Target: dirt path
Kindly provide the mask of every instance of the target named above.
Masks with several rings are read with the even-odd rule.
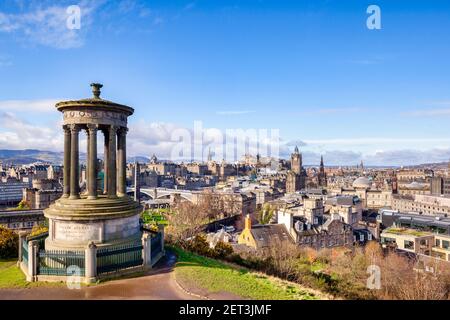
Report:
[[[167,256],[160,261],[148,274],[142,277],[112,281],[94,286],[83,287],[79,289],[40,287],[24,289],[0,289],[0,300],[22,299],[25,300],[55,300],[78,299],[125,299],[172,300],[187,299],[194,300],[199,298],[190,295],[181,290],[175,282],[173,269],[176,259],[173,253],[167,252]]]

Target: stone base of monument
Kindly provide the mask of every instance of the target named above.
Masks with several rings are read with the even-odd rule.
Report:
[[[45,217],[49,218],[49,235],[45,242],[45,250],[68,250],[78,251],[85,250],[87,244],[93,242],[99,249],[106,247],[120,245],[140,241],[142,234],[139,221],[141,206],[128,196],[113,198],[102,196],[95,200],[90,200],[82,196],[81,199],[74,200],[66,198],[61,198],[44,211]]]

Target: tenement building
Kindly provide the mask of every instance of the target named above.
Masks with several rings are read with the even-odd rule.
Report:
[[[439,215],[443,216],[447,215],[450,216],[450,197],[446,196],[422,195],[417,194],[415,195],[393,195],[392,204],[392,209],[397,210],[401,212],[412,212],[419,213],[425,215]]]

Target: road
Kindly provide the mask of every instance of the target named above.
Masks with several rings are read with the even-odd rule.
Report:
[[[40,287],[21,289],[0,289],[0,300],[69,300],[87,299],[94,300],[99,299],[103,300],[108,299],[134,299],[157,300],[183,300],[188,299],[192,300],[197,298],[186,293],[175,282],[173,269],[176,259],[173,253],[167,252],[166,258],[164,258],[150,271],[145,276],[134,278],[110,281],[98,285],[92,286],[81,287],[81,289],[72,289],[57,287]]]

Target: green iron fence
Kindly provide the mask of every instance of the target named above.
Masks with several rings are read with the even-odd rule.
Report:
[[[97,250],[97,274],[101,275],[102,274],[114,272],[124,269],[142,265],[143,263],[142,251],[143,247],[141,242],[136,242],[136,243],[100,249]]]
[[[23,238],[22,245],[22,260],[25,266],[28,267],[28,243],[25,238],[24,240]]]
[[[161,240],[161,234],[159,231],[156,235],[152,236],[151,241],[151,256],[152,260],[162,251]]]
[[[36,236],[28,237],[27,236],[27,241],[38,241],[39,247],[40,251],[41,250],[45,249],[45,239],[48,237],[49,233],[47,232],[40,234]]]
[[[85,274],[85,251],[71,251],[49,250],[40,250],[39,253],[38,274],[45,275],[49,275],[64,276],[73,275],[74,272],[77,272],[77,275],[84,276]]]

